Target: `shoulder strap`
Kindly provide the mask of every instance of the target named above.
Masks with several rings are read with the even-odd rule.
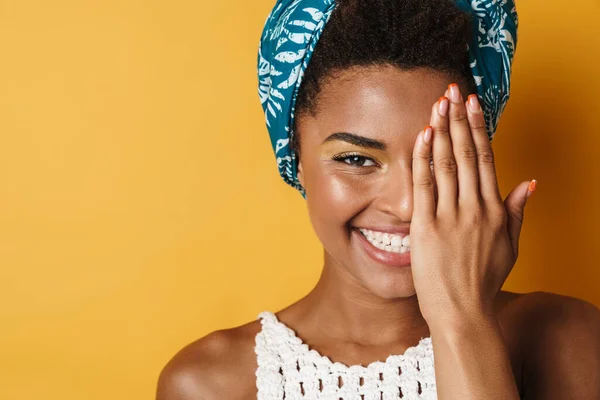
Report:
[[[255,338],[255,352],[257,356],[257,361],[258,367],[255,374],[256,375],[257,399],[261,400],[284,399],[284,378],[280,370],[282,367],[282,359],[279,353],[279,347],[275,329],[277,320],[275,315],[268,311],[263,311],[257,316],[261,321],[262,328]]]

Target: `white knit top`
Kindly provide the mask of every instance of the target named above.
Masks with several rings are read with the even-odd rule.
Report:
[[[255,343],[258,367],[256,371],[257,400],[292,400],[303,399],[352,400],[385,400],[400,399],[407,400],[418,399],[437,400],[435,379],[433,349],[430,337],[422,338],[416,346],[410,347],[401,355],[390,355],[384,362],[374,361],[367,366],[357,365],[348,366],[339,362],[331,362],[329,358],[308,347],[295,333],[292,329],[278,320],[275,314],[269,311],[263,311],[257,316],[261,321],[262,329],[256,336]]]

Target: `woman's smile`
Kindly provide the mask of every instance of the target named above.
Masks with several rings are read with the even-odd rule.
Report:
[[[410,266],[411,262],[410,255],[410,237],[408,233],[400,232],[394,232],[394,233],[376,230],[371,230],[363,228],[355,228],[351,230],[357,238],[361,246],[368,255],[377,262],[388,266],[399,267]]]
[[[402,233],[395,234],[376,230],[371,230],[364,228],[359,228],[360,232],[366,237],[368,241],[380,250],[397,253],[404,253],[410,251],[410,235]]]

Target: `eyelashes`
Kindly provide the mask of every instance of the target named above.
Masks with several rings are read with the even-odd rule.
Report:
[[[378,166],[378,163],[374,160],[372,158],[355,153],[342,153],[332,157],[332,160],[356,167],[363,167]],[[433,157],[430,161],[430,167],[433,171],[434,168],[433,163]]]
[[[370,167],[378,165],[372,158],[355,153],[342,153],[332,157],[332,160],[339,162],[344,163],[351,166],[360,168],[361,167]]]

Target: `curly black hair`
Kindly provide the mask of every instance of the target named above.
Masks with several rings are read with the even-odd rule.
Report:
[[[337,0],[337,4],[328,21],[316,46],[299,88],[295,111],[294,132],[299,117],[306,113],[316,115],[318,95],[323,84],[338,72],[354,67],[365,67],[389,65],[405,70],[420,68],[427,68],[445,73],[465,84],[472,94],[477,91],[469,65],[467,46],[472,36],[472,20],[470,14],[461,10],[450,0]],[[298,135],[293,134],[291,145],[295,152],[300,153]]]

